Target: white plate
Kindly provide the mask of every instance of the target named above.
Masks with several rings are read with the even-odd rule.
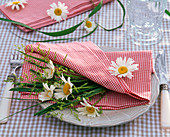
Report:
[[[86,116],[79,115],[79,119],[82,121],[78,121],[71,113],[69,109],[66,109],[62,111],[57,110],[52,113],[61,113],[64,114],[62,118],[63,121],[77,125],[83,126],[94,127],[99,127],[114,126],[128,122],[129,122],[135,119],[149,110],[149,109],[155,102],[159,94],[159,82],[157,77],[156,74],[152,74],[152,83],[151,81],[152,89],[151,100],[149,104],[145,105],[138,106],[124,109],[118,110],[103,110],[103,113],[99,116],[101,117],[91,118],[90,118]],[[117,51],[117,49],[115,49],[108,47],[102,47],[100,48],[104,51]],[[52,104],[49,103],[44,103],[46,104],[41,104],[42,107],[45,108]],[[56,117],[60,119],[61,114],[58,114]]]

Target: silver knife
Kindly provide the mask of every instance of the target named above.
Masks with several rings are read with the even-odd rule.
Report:
[[[161,118],[160,116],[161,120],[161,127],[166,128],[170,128],[170,99],[169,95],[170,97],[168,90],[168,82],[167,75],[166,64],[165,51],[163,50],[161,50],[156,58],[155,67],[156,72],[160,82],[160,86],[161,98]]]

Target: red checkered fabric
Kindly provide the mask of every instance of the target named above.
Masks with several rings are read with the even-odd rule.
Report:
[[[27,54],[33,50],[33,55],[40,57],[40,50],[37,50],[38,45],[40,49],[45,51],[47,55],[50,48],[50,54],[47,56],[54,62],[68,67],[80,74],[97,83],[107,88],[108,92],[96,106],[101,106],[105,109],[120,109],[134,106],[141,105],[149,103],[150,98],[151,94],[151,84],[152,62],[152,51],[135,51],[113,52],[109,52],[105,53],[97,46],[91,42],[85,42],[81,43],[75,42],[74,43],[56,44],[38,43],[30,45],[27,45],[26,50]],[[134,77],[132,79],[124,78],[119,78],[114,76],[110,74],[109,69],[108,69],[112,61],[116,61],[117,57],[123,57],[131,58],[135,60],[135,64],[139,64],[139,70],[133,72]],[[30,77],[29,69],[33,67],[32,65],[25,62],[23,66],[23,72],[22,76],[26,79],[25,72]],[[94,97],[90,103],[94,103],[101,97],[98,95]],[[33,96],[26,95],[26,93],[22,93],[21,98],[32,98]],[[64,63],[63,64],[63,60],[66,55],[68,55]],[[56,57],[55,61],[54,58],[56,53]],[[34,100],[36,97],[34,95]]]
[[[35,29],[50,25],[55,23],[57,22],[47,15],[47,10],[51,8],[50,6],[52,3],[56,3],[58,6],[58,1],[54,0],[29,0],[25,6],[24,10],[20,7],[21,8],[18,12],[18,10],[12,10],[11,7],[5,7],[5,4],[0,6],[0,11],[8,18],[12,20],[20,22],[26,24]],[[69,11],[67,19],[78,15],[94,8],[92,1],[88,0],[60,0],[61,3],[66,3],[64,4],[68,7],[68,11]],[[26,32],[30,30],[23,27],[19,26],[20,29]],[[99,4],[100,0],[93,0],[93,1],[95,5]],[[103,4],[110,2],[112,0],[103,0]]]

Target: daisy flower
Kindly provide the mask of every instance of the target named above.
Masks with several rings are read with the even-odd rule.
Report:
[[[79,103],[85,107],[79,108],[77,108],[77,112],[78,110],[79,114],[84,115],[86,115],[90,117],[95,117],[100,116],[98,112],[96,111],[99,111],[98,108],[93,106],[88,103],[87,102],[85,98],[83,98],[84,103],[82,102]]]
[[[124,60],[120,57],[121,58],[117,58],[116,63],[114,61],[110,61],[112,62],[111,66],[113,67],[109,67],[109,68],[111,75],[117,76],[120,77],[126,77],[126,76],[131,79],[133,77],[132,72],[136,70],[138,70],[138,68],[136,68],[140,65],[138,64],[132,64],[135,62],[132,58],[128,58],[126,62],[126,58],[125,56]]]
[[[51,79],[53,77],[55,70],[55,68],[52,61],[50,60],[48,64],[47,65],[48,68],[46,69],[44,69],[44,76],[45,74],[46,79]]]
[[[17,10],[20,10],[20,6],[23,8],[25,8],[24,4],[27,4],[27,0],[19,0],[21,1],[9,2],[4,6],[7,7],[11,6],[11,8],[13,11],[16,7]]]
[[[55,89],[54,85],[51,85],[50,88],[48,87],[47,83],[44,84],[43,82],[43,85],[45,89],[45,91],[40,93],[38,97],[39,99],[39,100],[43,101],[50,100],[52,98],[53,94],[53,90]]]
[[[70,78],[69,76],[67,82],[66,80],[63,75],[63,73],[61,78],[60,76],[61,79],[64,83],[64,85],[60,85],[59,88],[60,89],[55,89],[56,92],[58,92],[58,93],[54,93],[54,95],[56,99],[60,99],[61,97],[62,101],[65,97],[67,101],[68,96],[72,93],[72,87],[73,85],[70,80]]]
[[[84,27],[88,33],[94,30],[96,26],[95,22],[89,20],[89,18],[86,18],[84,21]]]
[[[53,3],[50,5],[52,8],[47,10],[47,14],[51,17],[51,19],[57,20],[55,21],[60,22],[63,18],[65,20],[67,18],[67,14],[69,13],[67,9],[69,7],[65,6],[65,3],[58,2],[58,5],[55,4],[57,3]]]

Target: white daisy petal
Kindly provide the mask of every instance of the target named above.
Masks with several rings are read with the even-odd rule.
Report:
[[[63,82],[66,83],[67,83],[67,82],[64,76],[63,75],[62,73],[62,77],[60,77]]]
[[[62,92],[58,93],[54,93],[54,97],[57,99],[63,98],[61,99],[63,99],[67,97],[67,95],[66,95]]]
[[[109,71],[110,70],[116,71],[118,69],[111,67],[109,67]]]
[[[12,2],[8,2],[10,3],[6,3],[5,7],[8,7],[13,5]]]
[[[58,5],[60,7],[64,6],[63,5],[59,0]]]
[[[132,58],[128,58],[127,63],[129,62],[130,65],[134,63],[135,62]]]
[[[82,102],[80,102],[81,105],[86,106],[86,104]]]
[[[65,14],[63,14],[62,17],[65,21],[67,17],[67,15]]]
[[[72,83],[70,81],[70,77],[68,77],[67,82],[70,83]]]
[[[117,65],[120,66],[122,62],[121,60],[121,56],[120,58],[117,58],[116,61]]]
[[[47,65],[47,69],[44,69],[45,78],[48,79],[54,78],[53,77],[55,70],[55,66],[54,66],[52,61],[50,60],[48,64]]]
[[[119,74],[118,73],[117,77],[122,78],[123,76]]]
[[[53,86],[55,85],[51,85],[50,88],[48,87],[47,83],[44,84],[43,82],[43,87],[45,88],[44,92],[42,92],[38,95],[38,99],[42,101],[50,100],[53,96],[53,91],[55,87]]]
[[[26,8],[25,7],[22,3],[21,6],[22,8]]]
[[[126,64],[126,58],[125,56],[123,60],[122,58],[122,65],[125,66]]]
[[[112,64],[111,65],[116,68],[119,66],[113,61],[111,61]]]
[[[89,104],[84,97],[83,100],[87,107],[88,104],[89,106]]]
[[[128,72],[127,77],[130,79],[132,79],[133,75],[129,73]]]
[[[16,6],[14,5],[12,5],[11,9],[14,10]]]
[[[62,20],[61,16],[57,16],[53,18],[58,22],[60,22]]]
[[[87,108],[83,107],[81,108],[77,108],[78,111],[83,111]]]
[[[69,89],[71,95],[72,92],[72,89]]]
[[[62,91],[60,90],[62,89],[56,89],[53,91],[58,92]]]
[[[52,3],[50,6],[54,9],[58,8],[56,4],[57,3]],[[50,10],[52,10],[51,8]]]
[[[46,82],[45,85],[43,82],[43,85],[46,90],[50,90]]]
[[[139,70],[138,69],[139,64],[138,66],[138,64],[134,64],[130,66],[127,68],[131,71]]]

